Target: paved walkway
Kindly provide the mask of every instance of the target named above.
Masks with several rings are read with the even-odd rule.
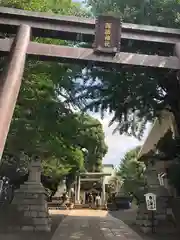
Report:
[[[143,240],[139,235],[129,228],[126,224],[119,220],[109,215],[106,211],[96,210],[72,210],[69,214],[60,224],[53,236],[52,240],[59,240],[63,239],[68,240]]]

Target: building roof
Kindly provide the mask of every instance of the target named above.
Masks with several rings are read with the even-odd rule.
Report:
[[[144,155],[148,153],[152,150],[155,149],[158,142],[170,128],[172,128],[173,123],[173,119],[171,113],[166,111],[163,111],[160,119],[156,119],[153,124],[151,129],[139,153],[138,158],[140,158]]]

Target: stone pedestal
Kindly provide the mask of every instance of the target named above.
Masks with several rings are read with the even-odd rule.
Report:
[[[145,201],[141,201],[139,206],[136,219],[137,226],[138,224],[140,228],[143,233],[148,233],[152,231],[152,212],[147,210]],[[155,216],[153,224],[154,224],[155,229],[157,225],[157,220]]]
[[[41,162],[39,161],[35,161],[37,162],[32,162],[32,163],[29,170],[29,176],[28,181],[23,184],[15,193],[15,195],[12,204],[17,206],[18,210],[23,213],[24,217],[23,222],[21,225],[21,229],[25,231],[45,231],[49,232],[51,229],[50,219],[49,217],[47,203],[46,199],[45,190],[41,183]]]
[[[167,199],[168,193],[164,190],[166,190],[164,187],[160,186],[158,178],[158,173],[156,169],[156,164],[154,165],[149,162],[146,171],[146,177],[148,188],[147,186],[146,193],[149,192],[156,194],[157,197],[156,202],[156,206],[157,210],[154,213],[154,225],[158,227],[158,221],[161,220],[165,220],[166,218]],[[139,226],[144,233],[147,233],[152,231],[152,214],[150,210],[149,212],[146,208],[145,197],[143,200],[143,197],[141,202],[140,202],[136,221]]]

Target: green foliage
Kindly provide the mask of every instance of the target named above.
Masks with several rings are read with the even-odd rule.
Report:
[[[91,14],[87,9],[82,7],[80,3],[76,2],[77,3],[72,2],[72,0],[42,0],[38,1],[34,0],[0,0],[0,5],[6,7],[16,8],[25,10],[39,12],[43,12],[54,13],[64,15],[74,15],[83,17],[87,17],[91,15]]]
[[[82,67],[74,66],[57,62],[50,62],[32,61],[28,60],[26,65],[21,88],[14,114],[3,157],[3,163],[9,166],[16,172],[16,168],[22,170],[22,174],[26,174],[29,161],[37,155],[42,160],[44,171],[44,175],[54,179],[55,185],[66,175],[75,175],[77,171],[81,171],[84,167],[84,157],[81,148],[84,147],[89,150],[89,165],[97,167],[99,169],[102,159],[106,152],[107,148],[104,142],[104,136],[101,124],[89,116],[85,116],[80,113],[74,113],[72,110],[73,101],[71,101],[72,97],[76,91],[77,84],[74,77],[82,74]],[[44,1],[15,0],[3,1],[0,1],[0,6],[12,7],[27,10],[43,12],[50,12],[60,14],[83,16],[89,16],[88,10],[82,8],[79,3],[74,3],[70,0]],[[52,44],[67,44],[67,42],[57,39],[48,39],[36,38],[35,41],[40,42],[44,42]],[[22,157],[22,154],[26,155],[26,158]]]
[[[79,132],[79,136],[76,140],[80,147],[88,150],[87,156],[85,156],[87,163],[87,170],[92,172],[101,170],[102,160],[105,155],[107,152],[107,146],[104,141],[105,137],[102,127],[101,123],[96,119],[89,117],[90,116],[86,114],[84,115],[79,115],[79,121],[84,123],[85,128],[83,129]]]
[[[128,22],[132,23],[141,24],[155,25],[167,27],[174,27],[176,24],[177,28],[180,17],[179,13],[180,5],[179,0],[137,0],[133,1],[129,0],[105,0],[101,1],[95,0],[86,0],[87,4],[92,8],[92,12],[96,15],[101,13],[105,14],[111,12],[117,14],[122,18],[124,22]]]
[[[165,108],[173,112],[179,133],[180,133],[179,85],[176,72],[174,71],[127,66],[117,69],[104,70],[103,68],[89,67],[90,68],[85,75],[85,80],[81,88],[83,96],[87,96],[88,102],[86,107],[94,111],[100,111],[103,117],[104,112],[108,111],[114,115],[110,124],[117,123],[117,128],[114,130],[120,132],[120,134],[124,133],[141,138],[147,122],[154,120],[155,117],[159,117],[159,112]],[[94,15],[101,13],[105,13],[113,12],[122,17],[124,22],[154,25],[164,27],[179,27],[179,16],[180,3],[176,0],[153,0],[149,1],[141,0],[136,1],[116,0],[106,0],[102,1],[94,0],[86,0],[87,3],[91,8]],[[123,40],[121,46],[121,51],[137,53],[152,54],[156,54],[166,56],[173,55],[173,47],[169,44],[162,44],[139,41],[128,40],[125,44]]]
[[[168,130],[160,139],[157,144],[156,147],[157,150],[155,154],[154,152],[154,155],[159,155],[157,156],[159,157],[155,156],[161,160],[167,160],[176,158],[177,153],[179,153],[180,151],[180,144],[179,140],[180,140],[178,137],[174,138],[171,130]]]
[[[140,149],[140,147],[136,147],[136,148],[127,152],[124,157],[121,161],[117,174],[118,175],[120,176],[123,182],[123,183],[122,187],[125,194],[129,194],[130,193],[135,195],[139,188],[140,187],[145,185],[145,178],[144,176],[145,166],[143,162],[139,162],[137,159],[138,154]]]

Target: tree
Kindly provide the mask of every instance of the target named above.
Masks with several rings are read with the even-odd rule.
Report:
[[[77,168],[77,165],[71,169],[69,173],[66,178],[66,186],[68,190],[69,190],[73,183],[77,174],[78,173],[83,171],[86,170],[90,172],[99,172],[101,169],[102,164],[102,160],[105,155],[107,152],[107,145],[106,145],[104,140],[105,138],[103,130],[102,125],[98,120],[93,118],[86,114],[77,114],[73,115],[75,116],[77,120],[80,124],[78,127],[71,124],[69,127],[71,128],[65,128],[65,130],[64,134],[66,135],[66,131],[71,132],[71,138],[72,136],[71,142],[72,144],[80,149],[83,154],[84,164],[84,166],[80,168]],[[84,147],[87,151],[87,153],[82,152]]]
[[[118,124],[116,129],[121,133],[131,134],[141,139],[147,122],[154,120],[155,117],[159,117],[160,110],[166,109],[173,113],[179,134],[180,134],[180,113],[179,94],[180,88],[177,71],[136,67],[128,66],[121,68],[120,72],[116,69],[106,69],[93,67],[89,67],[85,76],[85,83],[81,87],[82,94],[88,96],[88,101],[86,107],[94,111],[101,111],[103,117],[104,111],[107,111],[114,114],[110,124],[117,122]],[[119,13],[124,22],[129,22],[133,23],[154,25],[164,27],[179,27],[180,14],[179,14],[180,4],[178,0],[154,0],[148,1],[142,0],[134,1],[114,0],[110,1],[106,0],[102,1],[94,0],[88,0],[86,1],[95,16],[100,13],[107,13],[112,12]],[[173,50],[172,46],[167,44],[149,43],[141,41],[136,41],[128,40],[125,45],[122,41],[121,51],[127,51],[135,53],[157,54],[165,56],[173,55]]]
[[[85,138],[85,131],[87,136],[88,129],[84,130],[86,126],[81,119],[81,114],[78,115],[73,112],[70,105],[64,100],[70,99],[73,94],[76,87],[74,76],[79,74],[82,70],[82,67],[73,66],[66,64],[60,64],[57,62],[50,62],[32,61],[28,60],[26,65],[22,84],[16,107],[7,141],[3,158],[3,163],[1,169],[4,174],[10,165],[13,173],[18,169],[23,175],[27,173],[27,166],[29,161],[36,156],[40,157],[43,163],[44,171],[43,175],[49,178],[56,183],[61,180],[67,174],[81,170],[84,164],[84,157],[79,143],[73,140]],[[88,16],[88,11],[82,8],[79,3],[72,3],[72,1],[39,1],[15,0],[4,1],[0,1],[1,6],[11,7],[28,10],[37,11],[46,11],[61,14],[74,14],[84,16]],[[48,39],[37,38],[36,41],[41,42],[45,42],[57,44],[67,44],[65,41]],[[97,138],[98,134],[93,134],[93,137],[89,137],[91,140],[94,139],[98,146],[104,145],[104,139],[100,138],[101,143],[98,144]],[[105,156],[100,152],[104,152],[103,147],[98,148],[103,148],[97,153],[101,156]],[[92,160],[95,165],[97,160],[99,167],[99,159],[97,158]],[[93,156],[96,154],[92,147],[88,148],[92,148]],[[91,129],[88,134],[92,134]],[[88,115],[85,120],[88,121]],[[91,122],[94,120],[91,117]]]
[[[9,0],[0,0],[0,5],[4,7],[7,7],[20,9],[32,11],[41,12],[46,12],[64,15],[71,15],[82,16],[86,17],[91,15],[90,11],[88,11],[88,9],[82,7],[81,3],[76,2],[72,2],[72,0],[47,0],[41,1],[43,0],[38,1],[34,0]]]
[[[114,0],[111,1],[107,0],[102,1],[94,0],[87,0],[86,3],[90,6],[93,13],[95,15],[107,13],[109,12],[119,14],[123,21],[125,22],[139,24],[156,25],[166,27],[178,27],[180,5],[179,0],[171,0],[173,1],[165,0],[138,0],[134,1],[128,0],[127,1],[121,0],[122,1]]]
[[[138,190],[138,188],[145,185],[145,180],[144,176],[145,166],[143,162],[139,162],[137,159],[138,154],[140,149],[140,147],[136,147],[136,148],[131,150],[126,153],[119,166],[119,168],[117,171],[117,175],[118,175],[122,178],[123,184],[122,186],[125,193],[127,194],[131,193],[131,194],[135,195]]]
[[[79,115],[79,121],[83,123],[84,123],[85,128],[83,129],[79,132],[79,136],[80,137],[76,138],[76,141],[81,148],[84,148],[88,150],[86,158],[87,166],[86,166],[88,171],[92,172],[101,170],[102,162],[103,157],[104,157],[107,152],[107,146],[104,140],[105,138],[104,132],[102,126],[102,125],[99,121],[99,120],[93,118],[86,114],[84,115]]]

